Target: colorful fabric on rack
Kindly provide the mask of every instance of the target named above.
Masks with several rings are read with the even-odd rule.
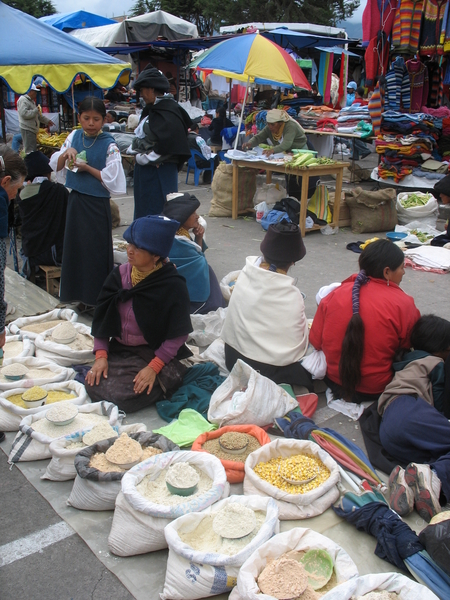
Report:
[[[321,52],[319,67],[318,86],[320,94],[322,95],[324,104],[329,104],[330,100],[331,83],[334,54],[327,52]]]
[[[393,62],[389,71],[386,75],[386,92],[385,105],[387,109],[397,111],[402,109],[409,111],[411,103],[410,78],[403,58],[399,56]]]
[[[443,67],[439,65],[439,63],[435,61],[429,61],[425,64],[428,70],[429,80],[429,91],[426,105],[432,108],[439,108],[442,104],[443,96],[444,74]],[[450,45],[449,50],[450,52]]]
[[[411,59],[406,62],[406,68],[409,74],[410,82],[410,95],[411,101],[410,111],[411,113],[420,112],[422,106],[426,105],[429,91],[429,84],[428,71],[425,65],[419,60]]]
[[[450,4],[448,3],[445,11],[441,33],[440,43],[444,45],[444,52],[446,53],[450,51]]]
[[[387,36],[389,36],[391,32],[397,6],[397,0],[368,0],[362,16],[363,40],[363,47],[368,45],[369,41],[376,37],[379,31],[384,31]]]
[[[345,106],[346,102],[346,92],[348,81],[348,55],[343,53],[341,56],[341,62],[339,82],[338,106]]]
[[[375,84],[375,80],[381,75],[386,75],[388,68],[390,43],[385,32],[379,32],[375,37],[371,39],[365,53],[366,75],[366,86],[372,88]]]
[[[384,82],[385,80],[383,76],[379,81],[369,101],[368,107],[372,122],[374,133],[376,135],[380,134],[381,122],[381,118],[384,107],[385,91]]]
[[[415,54],[418,52],[421,27],[423,4],[423,0],[400,0],[397,7],[392,30],[392,44],[398,52],[402,52],[410,54]]]
[[[444,51],[444,46],[441,42],[441,33],[444,26],[444,16],[448,0],[425,0],[423,10],[423,17],[420,41],[420,54],[429,56],[438,54],[442,55]]]

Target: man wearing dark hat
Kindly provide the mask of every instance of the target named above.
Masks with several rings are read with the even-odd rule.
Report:
[[[140,73],[133,87],[141,94],[146,104],[141,116],[141,121],[135,131],[135,137],[132,147],[136,154],[136,163],[134,173],[134,191],[135,205],[134,218],[161,213],[167,194],[178,191],[178,172],[191,155],[187,138],[188,129],[193,125],[188,113],[174,100],[172,95],[167,93],[170,87],[168,80],[159,70],[149,65]]]
[[[441,201],[443,205],[450,205],[450,175],[447,175],[438,181],[434,186],[433,193],[436,198]],[[449,220],[447,220],[445,228],[445,233],[435,237],[430,243],[434,246],[447,247],[446,245],[450,243],[450,235]]]
[[[42,152],[36,151],[29,154],[24,158],[28,173],[26,180],[26,184],[20,193],[20,201],[18,205],[22,223],[22,253],[24,260],[23,272],[29,277],[36,265],[61,265],[68,197],[70,192],[64,185],[52,182],[50,178],[52,170],[49,164],[49,159]]]
[[[287,273],[290,267],[305,256],[306,252],[298,226],[284,220],[280,223],[270,226],[260,246],[263,257],[252,256],[247,258],[245,266],[241,272],[234,287],[221,336],[225,342],[225,356],[227,369],[231,370],[237,360],[240,359],[262,374],[275,382],[307,387],[312,392],[312,378],[299,362],[306,352],[308,345],[308,327],[303,299],[294,279]]]
[[[190,298],[190,314],[205,314],[225,306],[224,301],[217,278],[213,270],[208,264],[205,254],[207,246],[203,239],[204,229],[199,223],[199,216],[196,212],[200,205],[199,199],[189,193],[169,194],[164,208],[163,215],[171,219],[175,219],[182,224],[176,234],[169,256],[170,260],[176,265],[178,271],[186,280]],[[194,235],[194,240],[190,234],[190,229]]]

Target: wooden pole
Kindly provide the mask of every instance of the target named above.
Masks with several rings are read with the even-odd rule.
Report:
[[[6,125],[5,112],[3,98],[3,83],[4,82],[0,81],[0,116],[2,124],[2,135],[3,141],[6,145]]]

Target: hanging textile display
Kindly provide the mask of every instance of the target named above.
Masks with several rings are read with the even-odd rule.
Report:
[[[409,112],[411,100],[410,77],[403,58],[401,57],[397,57],[391,66],[391,68],[386,75],[386,89],[385,110],[389,110],[400,111],[402,108],[405,112]]]
[[[426,106],[429,92],[429,81],[428,70],[424,64],[418,59],[412,59],[406,62],[406,68],[409,75],[410,83],[410,112],[413,113],[421,112],[422,106]]]
[[[341,58],[341,62],[339,82],[338,106],[346,106],[346,92],[348,81],[348,62],[349,58],[347,54],[342,53]]]
[[[444,68],[439,63],[434,60],[432,60],[425,63],[428,71],[429,85],[428,99],[427,100],[426,105],[431,108],[438,108],[442,105],[444,80]]]
[[[363,47],[368,46],[371,41],[378,36],[379,31],[383,31],[388,38],[392,29],[396,9],[398,4],[397,0],[368,0],[362,16],[363,40]]]
[[[392,43],[396,51],[408,54],[417,54],[419,47],[420,32],[421,28],[422,12],[424,0],[400,0],[396,10],[392,31]]]
[[[370,42],[365,53],[366,75],[366,85],[369,87],[373,87],[377,78],[381,75],[386,74],[388,68],[390,44],[385,32],[380,31]]]
[[[442,28],[445,27],[444,20],[444,16],[448,2],[448,0],[425,0],[423,10],[423,17],[420,41],[420,54],[429,56],[437,54],[441,55],[444,51],[444,47],[441,41]]]
[[[330,101],[330,95],[333,64],[334,54],[327,52],[321,52],[320,59],[319,67],[318,84],[319,93],[322,95],[324,104],[328,104]]]

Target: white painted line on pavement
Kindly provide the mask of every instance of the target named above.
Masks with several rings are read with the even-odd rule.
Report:
[[[60,522],[43,530],[38,531],[30,535],[11,542],[0,547],[0,567],[7,565],[40,551],[46,547],[58,542],[75,534],[74,530],[64,522]]]

